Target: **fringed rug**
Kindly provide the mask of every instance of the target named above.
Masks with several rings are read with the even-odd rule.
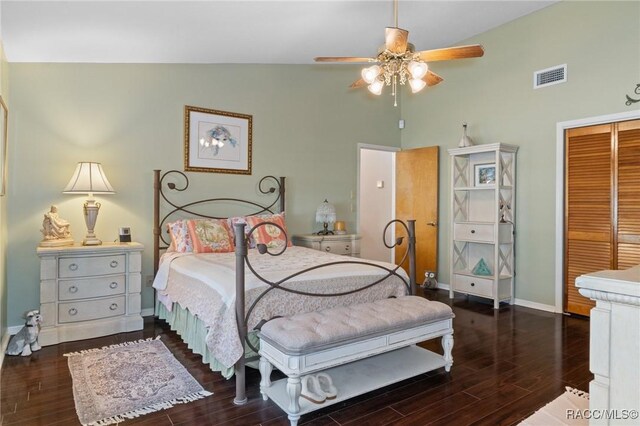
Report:
[[[100,426],[113,424],[171,407],[175,404],[182,404],[203,398],[213,394],[204,389],[175,358],[162,342],[157,338],[124,343],[101,348],[66,354],[73,383],[73,391],[76,409],[80,422],[84,425],[93,425]]]
[[[587,414],[589,407],[589,394],[585,392],[566,386],[566,392],[543,407],[519,424],[519,426],[540,426],[563,425],[582,425],[587,426],[589,422]]]

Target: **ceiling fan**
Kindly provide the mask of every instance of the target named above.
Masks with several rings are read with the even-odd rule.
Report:
[[[366,86],[370,92],[376,95],[380,95],[384,86],[392,86],[392,94],[394,98],[394,106],[397,106],[397,84],[403,85],[408,81],[413,93],[417,93],[427,86],[434,86],[444,79],[429,69],[428,62],[480,57],[485,53],[482,45],[471,45],[420,51],[415,51],[414,45],[408,42],[408,31],[398,27],[398,0],[394,0],[394,27],[387,27],[385,31],[385,42],[378,50],[378,54],[374,57],[315,57],[314,62],[370,63],[375,64],[362,69],[361,78],[351,84],[350,88],[358,88]]]

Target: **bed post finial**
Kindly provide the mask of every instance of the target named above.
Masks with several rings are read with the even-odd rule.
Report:
[[[410,291],[410,295],[415,295],[417,282],[416,279],[416,247],[415,220],[407,220],[408,224],[409,236],[409,265]]]
[[[243,347],[247,336],[247,326],[245,320],[245,259],[247,255],[247,248],[244,231],[246,223],[234,223],[236,266],[235,272],[236,288],[236,298],[235,303],[236,319],[239,337]],[[237,405],[243,405],[247,403],[245,383],[245,360],[243,354],[235,364],[236,395],[233,402]]]

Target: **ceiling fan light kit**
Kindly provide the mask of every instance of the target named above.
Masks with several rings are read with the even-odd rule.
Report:
[[[434,86],[443,80],[442,78],[430,70],[427,62],[478,57],[483,56],[484,51],[481,45],[472,45],[422,51],[416,52],[414,45],[408,42],[408,31],[397,27],[397,8],[398,0],[394,0],[394,27],[387,27],[385,33],[385,44],[381,46],[376,57],[317,57],[313,59],[318,62],[376,63],[361,70],[361,79],[355,81],[350,87],[357,88],[365,86],[373,95],[380,95],[384,86],[391,86],[392,90],[391,94],[394,98],[394,106],[397,106],[397,84],[405,85],[408,80],[412,93],[418,93],[428,86]]]

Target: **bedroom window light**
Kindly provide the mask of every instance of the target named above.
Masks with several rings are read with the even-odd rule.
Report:
[[[323,230],[319,231],[317,235],[333,235],[333,232],[328,230],[328,225],[336,222],[336,212],[335,207],[331,204],[325,199],[323,203],[319,205],[316,211],[316,223],[323,223]]]

